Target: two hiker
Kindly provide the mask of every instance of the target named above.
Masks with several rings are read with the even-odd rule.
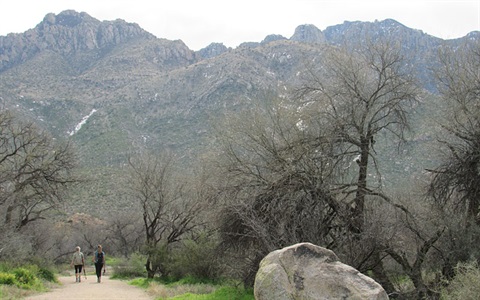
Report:
[[[97,283],[101,283],[102,269],[103,267],[103,274],[105,274],[105,254],[102,249],[102,245],[98,245],[96,250],[92,259],[94,263],[97,277]],[[78,245],[72,257],[71,266],[74,266],[75,270],[76,282],[81,282],[81,272],[85,265],[84,254],[80,251],[81,249]]]

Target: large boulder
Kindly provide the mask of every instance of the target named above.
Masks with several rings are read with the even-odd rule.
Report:
[[[375,300],[388,299],[386,292],[377,282],[348,265],[341,263],[335,253],[327,249],[308,243],[301,243],[269,253],[261,262],[259,270],[256,275],[254,287],[255,300],[293,300],[300,299],[304,300],[337,299],[362,299]]]

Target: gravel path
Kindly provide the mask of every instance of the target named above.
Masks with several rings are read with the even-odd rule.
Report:
[[[110,280],[109,276],[102,276],[102,282],[97,284],[96,275],[87,275],[87,279],[82,275],[82,283],[76,283],[74,275],[66,277],[59,277],[58,279],[61,284],[57,287],[48,292],[24,298],[27,300],[56,300],[63,299],[88,300],[92,299],[113,300],[127,299],[132,300],[151,300],[156,299],[150,295],[143,289],[130,285],[124,281],[118,280]]]

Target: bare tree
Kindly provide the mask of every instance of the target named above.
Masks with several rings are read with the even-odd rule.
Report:
[[[362,271],[373,271],[375,278],[391,293],[394,289],[382,265],[388,239],[395,235],[391,232],[387,238],[377,235],[383,231],[376,222],[375,207],[379,201],[403,213],[410,214],[405,207],[394,202],[382,189],[380,166],[377,160],[376,143],[387,137],[394,137],[400,144],[408,127],[408,113],[415,106],[417,93],[415,79],[406,67],[406,60],[402,57],[398,44],[388,43],[377,43],[358,48],[326,48],[323,56],[314,58],[318,64],[309,68],[308,78],[298,90],[294,101],[284,100],[269,108],[255,106],[252,113],[239,117],[239,122],[225,127],[223,153],[227,160],[223,167],[222,177],[227,200],[222,216],[222,228],[223,240],[236,247],[250,262],[249,274],[255,273],[259,260],[268,252],[299,241],[307,241],[328,247],[351,259],[347,261]],[[252,278],[246,274],[247,285]],[[229,116],[227,123],[235,119]],[[432,248],[429,242],[427,251]]]
[[[46,212],[59,207],[63,200],[64,194],[67,188],[78,180],[70,172],[75,166],[75,158],[69,144],[54,143],[53,139],[47,133],[42,131],[32,123],[21,122],[10,112],[5,110],[0,113],[0,188],[2,192],[0,198],[0,207],[4,217],[3,222],[5,226],[19,229],[31,222],[44,218]]]
[[[141,215],[131,211],[129,212],[118,212],[113,216],[109,217],[107,229],[109,240],[110,251],[120,254],[127,258],[134,252],[141,250],[143,240],[143,225],[141,221]]]
[[[344,164],[339,170],[345,174],[336,187],[343,197],[337,197],[338,201],[345,204],[349,210],[349,220],[346,224],[353,235],[359,241],[358,245],[368,251],[351,262],[361,271],[372,270],[376,278],[389,293],[394,289],[382,266],[381,247],[377,245],[377,236],[371,236],[366,239],[366,200],[388,199],[382,188],[381,174],[375,146],[383,137],[393,137],[399,142],[404,141],[404,134],[408,127],[408,114],[415,104],[418,91],[412,71],[407,68],[409,62],[402,56],[400,42],[380,40],[362,45],[345,45],[341,47],[327,48],[324,57],[313,66],[307,69],[306,79],[297,92],[297,98],[301,101],[302,107],[306,107],[304,120],[307,125],[316,123],[327,131],[331,141],[336,145],[338,160]],[[368,247],[360,246],[365,243],[372,245]]]
[[[153,278],[156,273],[161,273],[165,276],[166,269],[163,265],[169,250],[174,244],[195,231],[200,225],[197,219],[204,208],[204,203],[198,199],[193,199],[188,197],[186,182],[178,176],[174,166],[174,159],[172,155],[156,156],[145,154],[139,157],[129,159],[129,167],[127,187],[129,195],[136,200],[141,208],[145,237],[145,247],[147,254],[146,268],[149,278]]]
[[[441,241],[441,259],[443,263],[442,272],[444,277],[448,279],[453,278],[455,264],[466,261],[474,257],[478,258],[480,254],[478,232],[480,228],[480,86],[480,41],[468,40],[455,49],[444,47],[440,53],[441,66],[437,71],[438,86],[443,100],[438,107],[442,108],[438,123],[442,130],[438,145],[441,152],[440,163],[437,167],[430,170],[432,177],[428,192],[441,212],[444,221],[447,226],[446,238]]]
[[[439,265],[432,262],[432,258],[439,254],[438,249],[438,241],[443,237],[446,227],[439,219],[436,211],[431,204],[424,196],[424,186],[412,184],[409,192],[403,191],[397,196],[393,205],[384,205],[384,211],[391,212],[385,217],[387,221],[377,224],[384,228],[389,226],[393,226],[393,230],[385,231],[386,234],[382,233],[378,243],[380,245],[382,252],[386,253],[395,262],[399,265],[402,270],[404,275],[410,279],[414,287],[414,290],[408,291],[397,291],[393,294],[405,293],[406,299],[414,298],[417,299],[435,299],[438,295],[437,290],[439,282],[431,282],[425,271],[426,269],[435,270]],[[383,199],[382,204],[386,201],[392,201],[388,199]],[[390,235],[389,239],[384,237]]]
[[[242,256],[242,264],[244,282],[248,285],[252,284],[260,260],[271,251],[303,241],[324,245],[332,245],[337,243],[334,233],[342,229],[338,222],[338,216],[343,214],[343,210],[334,199],[330,185],[332,168],[335,164],[331,156],[332,151],[330,143],[317,136],[312,136],[298,124],[298,116],[295,109],[278,99],[267,98],[264,105],[253,106],[251,110],[240,115],[227,117],[228,126],[222,122],[220,138],[223,144],[222,155],[219,159],[221,187],[224,199],[223,208],[219,215],[223,245],[233,249],[237,258]]]
[[[475,223],[480,226],[480,94],[480,41],[469,41],[454,51],[444,51],[441,56],[442,67],[437,73],[441,93],[443,97],[445,110],[441,124],[444,133],[439,140],[441,148],[445,150],[442,164],[432,170],[433,178],[429,191],[431,196],[441,205],[451,205],[455,207],[457,212],[465,216],[465,227]]]
[[[310,68],[304,84],[298,91],[298,96],[304,106],[308,104],[318,109],[308,110],[310,122],[320,122],[324,127],[329,129],[333,141],[344,146],[336,147],[344,152],[340,154],[349,159],[344,161],[354,161],[358,166],[355,178],[352,183],[346,182],[340,184],[346,196],[354,195],[351,205],[352,220],[351,227],[353,232],[361,233],[364,221],[365,197],[374,193],[378,193],[380,185],[376,182],[368,182],[369,175],[373,166],[375,172],[379,171],[376,158],[375,144],[380,138],[380,133],[389,133],[400,141],[404,140],[404,133],[408,126],[408,114],[414,105],[417,97],[417,89],[415,85],[415,79],[406,67],[408,63],[401,53],[399,44],[389,41],[381,41],[357,48],[347,45],[341,48],[328,49],[324,58],[317,69]]]

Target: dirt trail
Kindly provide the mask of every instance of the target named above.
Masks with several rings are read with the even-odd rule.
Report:
[[[61,284],[48,292],[28,297],[24,300],[57,300],[61,299],[70,300],[88,300],[92,299],[113,300],[127,299],[132,300],[152,300],[156,297],[151,296],[143,289],[130,285],[124,281],[118,280],[110,280],[109,276],[102,276],[102,283],[97,283],[96,275],[87,275],[87,279],[82,275],[82,282],[76,284],[74,275],[57,278]]]

